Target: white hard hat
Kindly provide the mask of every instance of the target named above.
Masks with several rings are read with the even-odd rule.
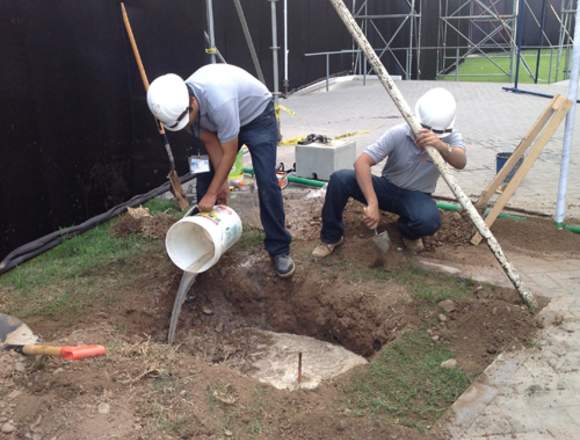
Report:
[[[452,132],[455,121],[456,111],[456,102],[452,94],[444,88],[433,88],[420,97],[415,106],[415,112],[416,116],[423,127],[431,130],[440,137],[448,136]]]
[[[169,130],[174,131],[178,131],[184,128],[189,122],[189,114],[191,110],[190,97],[187,86],[181,77],[171,73],[160,76],[151,83],[147,93],[147,103],[150,110],[157,119]]]

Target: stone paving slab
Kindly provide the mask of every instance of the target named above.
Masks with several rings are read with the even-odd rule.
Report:
[[[405,97],[412,106],[425,91],[436,86],[446,87],[454,94],[458,103],[458,112],[456,126],[463,134],[468,144],[468,165],[464,171],[454,173],[465,192],[476,197],[495,174],[495,157],[497,152],[512,151],[547,105],[549,100],[529,95],[515,94],[503,91],[500,84],[432,81],[398,81],[397,83]],[[334,136],[353,131],[367,131],[355,137],[358,152],[381,135],[386,129],[404,121],[378,81],[369,81],[365,87],[359,79],[338,85],[328,93],[323,91],[304,95],[293,95],[281,102],[297,114],[292,117],[282,112],[282,132],[285,139],[312,133]],[[563,129],[562,125],[512,199],[511,206],[553,215],[559,179]],[[573,145],[568,196],[568,216],[580,219],[580,133],[576,133]],[[280,147],[278,159],[290,166],[294,161],[294,147]],[[566,93],[566,86],[533,86],[538,90],[549,93]],[[451,197],[451,193],[441,180],[435,195]],[[577,122],[580,121],[580,112],[577,112]]]
[[[577,279],[580,274],[580,259],[535,258],[528,256],[514,254],[511,259],[520,272],[525,283],[535,292],[552,298],[548,306],[541,311],[539,316],[545,326],[532,347],[524,350],[504,353],[499,356],[458,400],[453,406],[447,428],[452,439],[463,440],[506,439],[558,439],[565,440],[580,439],[580,299],[574,295],[579,285]],[[498,267],[484,274],[488,281],[494,281],[504,276]],[[466,277],[480,269],[456,265]],[[544,281],[547,274],[555,288],[544,290],[546,286]],[[536,278],[539,272],[541,283]]]

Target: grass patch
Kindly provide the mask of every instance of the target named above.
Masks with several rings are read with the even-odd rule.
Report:
[[[166,213],[175,217],[179,218],[182,214],[174,199],[169,199],[155,198],[150,200],[143,205],[144,207],[149,209],[150,213],[154,215],[158,213]]]
[[[440,367],[441,362],[451,358],[453,353],[440,345],[435,345],[423,331],[413,331],[403,334],[398,340],[383,348],[376,358],[369,364],[368,368],[355,375],[345,389],[350,407],[360,414],[384,415],[397,422],[422,430],[427,429],[458,397],[469,386],[470,380],[461,369],[445,369]]]
[[[457,278],[446,274],[425,270],[415,266],[409,265],[396,270],[388,271],[381,268],[371,268],[361,264],[351,261],[347,262],[335,259],[335,261],[323,262],[328,266],[334,266],[333,270],[336,270],[336,266],[340,266],[343,273],[348,273],[348,277],[354,281],[363,282],[371,280],[389,282],[394,282],[405,287],[419,300],[435,304],[446,299],[458,299],[469,295],[473,290],[474,283],[470,280]]]
[[[512,82],[511,78],[501,70],[487,58],[483,56],[470,56],[461,63],[457,72],[454,70],[448,74],[439,76],[438,79],[443,80],[452,81],[456,79],[456,73],[460,74],[457,80],[462,81],[487,82]],[[554,52],[551,60],[549,51],[543,49],[540,59],[539,83],[546,83],[555,81],[557,62],[557,51]],[[537,60],[537,50],[526,50],[522,52],[522,59],[525,59],[533,75],[535,75]],[[501,54],[489,54],[490,58],[505,70],[509,72],[511,61],[511,57]],[[522,83],[533,83],[534,81],[523,64],[523,60],[520,64],[519,74],[520,72],[519,81]],[[559,68],[558,81],[564,80],[564,71],[566,64],[566,51],[564,51]],[[552,71],[550,80],[550,62]]]
[[[0,287],[11,287],[18,290],[29,289],[77,278],[85,272],[137,254],[150,241],[137,235],[120,238],[112,236],[109,231],[109,223],[98,226],[85,233],[66,240],[58,246],[9,272],[0,278]]]
[[[245,251],[261,246],[264,240],[265,236],[262,230],[254,229],[245,229],[242,234],[240,239],[236,245],[236,248],[240,250]]]

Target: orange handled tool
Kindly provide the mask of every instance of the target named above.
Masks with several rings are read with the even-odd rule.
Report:
[[[66,360],[72,361],[95,357],[103,356],[106,355],[106,347],[99,345],[60,346],[54,346],[38,344],[30,344],[26,345],[7,345],[4,347],[7,351],[11,349],[26,355],[45,355],[62,358]]]

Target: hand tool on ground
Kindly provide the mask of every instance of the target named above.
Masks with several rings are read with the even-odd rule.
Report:
[[[5,350],[12,350],[25,355],[47,355],[62,358],[66,360],[77,360],[105,355],[106,351],[105,347],[98,345],[56,346],[42,344],[38,344],[39,339],[26,324],[17,318],[6,314],[0,313],[0,347]]]
[[[537,308],[537,303],[532,293],[524,284],[516,271],[505,255],[500,245],[480,215],[467,195],[463,191],[449,171],[446,163],[438,151],[429,145],[426,151],[450,189],[466,211],[478,231],[486,240],[489,247],[493,254],[529,309],[533,311]],[[422,128],[419,122],[412,112],[410,107],[386,69],[349,10],[343,0],[330,0],[339,16],[367,58],[381,83],[416,137]]]
[[[381,263],[384,262],[384,258],[387,254],[390,248],[391,242],[389,234],[386,230],[380,233],[379,234],[376,227],[374,230],[374,237],[372,238],[372,242],[375,248],[377,254],[377,258]]]
[[[187,210],[189,206],[175,168],[175,162],[171,147],[163,125],[161,122],[156,120],[156,125],[169,160],[170,164],[170,170],[167,176],[171,184],[172,191],[177,200],[181,210]],[[131,26],[127,12],[123,2],[120,2],[120,4],[123,20],[128,37],[146,93],[149,87],[149,83]]]

